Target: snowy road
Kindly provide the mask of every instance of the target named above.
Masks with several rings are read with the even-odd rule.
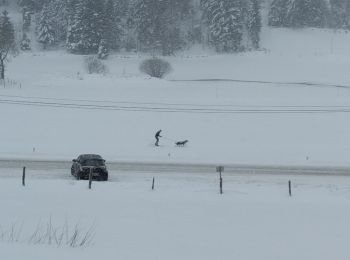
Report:
[[[108,162],[107,165],[112,181],[118,174],[145,173],[156,173],[154,174],[171,173],[198,174],[216,174],[216,165],[210,164],[194,164],[138,162]],[[246,174],[249,175],[271,174],[276,175],[307,175],[344,176],[350,176],[350,168],[340,167],[322,167],[300,166],[286,166],[240,165],[225,165],[224,175]],[[71,162],[66,161],[12,160],[6,160],[2,159],[0,162],[0,176],[6,176],[10,177],[14,174],[20,174],[24,165],[27,169],[27,171],[36,176],[43,178],[65,178],[69,177]]]

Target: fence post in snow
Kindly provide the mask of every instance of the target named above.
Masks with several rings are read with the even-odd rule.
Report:
[[[152,186],[152,190],[154,190],[155,178],[153,176]]]
[[[217,172],[219,172],[220,188],[220,194],[223,194],[223,185],[222,172],[224,172],[224,167],[222,166],[217,166],[216,169]]]
[[[289,195],[291,198],[292,194],[291,185],[291,181],[289,180],[288,184],[289,188]]]
[[[22,181],[22,186],[25,186],[25,177],[26,167],[23,167]]]
[[[89,189],[91,189],[92,181],[92,175],[93,169],[94,168],[90,167],[89,172]]]
[[[221,176],[220,179],[220,194],[223,194],[223,180]]]

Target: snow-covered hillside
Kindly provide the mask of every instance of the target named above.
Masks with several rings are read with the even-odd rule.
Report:
[[[218,176],[214,173],[174,172],[157,170],[142,173],[111,169],[109,182],[94,182],[90,191],[87,182],[73,180],[68,169],[56,170],[27,168],[26,187],[21,186],[22,169],[7,168],[1,159],[27,158],[41,160],[70,160],[82,153],[99,153],[108,161],[134,161],[178,163],[182,162],[224,164],[275,165],[308,165],[350,166],[350,101],[350,34],[342,30],[314,29],[292,30],[263,27],[260,51],[225,55],[217,54],[203,46],[197,46],[170,57],[164,57],[173,67],[172,73],[162,80],[149,77],[139,72],[139,65],[149,55],[130,53],[114,53],[104,62],[108,69],[104,75],[88,74],[84,65],[85,56],[70,54],[63,50],[42,50],[33,44],[33,51],[21,52],[10,60],[6,69],[6,84],[0,86],[0,164],[0,245],[1,259],[18,260],[122,259],[127,260],[182,259],[299,260],[348,260],[349,216],[349,176],[285,175],[246,173],[223,173],[224,194],[219,194]],[[72,241],[80,241],[86,233],[90,234],[84,247],[71,247]],[[154,134],[159,129],[163,129],[159,147],[154,146]],[[175,141],[190,140],[185,147],[175,147]],[[288,180],[292,181],[292,197],[288,196]],[[18,21],[22,18],[12,12],[11,17]],[[155,176],[155,190],[151,191],[151,183]]]
[[[7,76],[13,83],[0,90],[1,100],[3,126],[0,130],[1,157],[50,158],[70,159],[81,153],[89,152],[102,153],[108,160],[179,161],[274,164],[349,165],[348,154],[350,147],[346,140],[350,129],[348,107],[350,95],[350,79],[348,75],[350,46],[350,34],[340,31],[309,29],[301,30],[265,29],[262,36],[263,51],[228,55],[209,55],[200,48],[182,53],[175,57],[167,58],[173,67],[173,73],[163,80],[151,79],[139,72],[138,65],[146,56],[129,54],[112,56],[105,62],[109,72],[105,75],[88,75],[84,69],[84,56],[67,54],[63,51],[54,51],[21,53],[9,63]],[[164,130],[160,150],[154,147],[154,133],[159,129]],[[179,81],[178,80],[223,79],[264,82],[200,81]],[[183,148],[174,147],[174,141],[189,139],[188,147]],[[291,84],[305,82],[313,84]]]

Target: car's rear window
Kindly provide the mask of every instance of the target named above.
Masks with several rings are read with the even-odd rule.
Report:
[[[82,161],[81,165],[82,164],[84,166],[104,166],[104,162],[103,160],[95,159],[90,159]]]

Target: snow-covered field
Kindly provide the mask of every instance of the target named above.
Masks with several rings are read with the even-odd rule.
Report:
[[[139,62],[148,57],[130,53],[113,55],[105,62],[108,67],[107,75],[88,75],[84,69],[84,57],[56,51],[22,53],[11,61],[7,68],[8,84],[0,89],[1,126],[0,131],[0,158],[71,159],[82,153],[99,153],[109,161],[198,162],[232,164],[306,165],[350,166],[349,154],[350,112],[350,34],[341,31],[319,30],[285,30],[265,28],[262,37],[262,50],[257,52],[227,55],[211,54],[200,48],[186,51],[168,59],[175,70],[164,80],[150,79],[138,71]],[[21,187],[19,171],[11,173],[0,167],[0,258],[13,260],[126,259],[219,259],[348,260],[350,186],[348,177],[321,176],[224,175],[224,195],[218,193],[218,179],[217,175],[186,173],[114,173],[112,180],[105,183],[93,183],[93,189],[88,191],[87,182],[70,179],[68,169],[65,178],[52,179],[34,178],[30,170],[26,187]],[[76,224],[82,234],[92,227],[95,235],[90,245],[83,248],[58,247],[48,243],[28,243],[28,239],[39,229],[61,230],[69,226],[72,232]],[[161,148],[154,148],[154,133],[162,128]],[[174,141],[189,139],[187,147],[174,147]],[[290,178],[293,184],[293,198],[288,196],[287,183]],[[151,180],[156,176],[156,190],[151,192]]]
[[[283,259],[287,260],[304,259],[326,260],[330,259],[343,260],[349,259],[348,243],[350,230],[348,222],[350,213],[350,185],[347,177],[323,177],[255,175],[224,175],[224,195],[219,195],[218,175],[200,174],[149,174],[141,173],[127,174],[119,173],[117,178],[105,183],[94,182],[90,191],[86,181],[54,179],[45,180],[28,177],[26,188],[21,186],[20,175],[0,179],[1,231],[4,237],[0,243],[1,256],[5,259],[47,259],[58,260],[83,259],[87,260],[102,259],[238,259],[244,260],[259,259]],[[61,228],[68,224],[72,231],[76,223],[82,233],[92,227],[94,235],[89,246],[81,248],[57,247],[54,242],[34,245],[27,242],[40,225],[43,234],[50,222],[53,229]],[[12,233],[11,228],[15,229],[16,242],[6,242],[7,235]],[[293,196],[289,198],[287,182],[291,178],[293,185]],[[151,190],[152,176],[156,176],[155,191]]]
[[[177,56],[168,58],[173,66],[173,73],[163,80],[151,79],[139,72],[138,65],[146,57],[130,54],[111,56],[106,62],[109,71],[107,75],[89,75],[84,71],[83,57],[60,51],[22,53],[8,64],[7,76],[14,82],[5,88],[0,88],[2,126],[0,130],[0,157],[70,159],[81,153],[99,153],[110,161],[125,160],[132,161],[203,162],[224,163],[306,165],[338,165],[349,166],[350,146],[348,142],[349,124],[350,79],[348,71],[350,64],[350,34],[339,31],[306,29],[298,30],[264,29],[262,43],[262,51],[232,55],[209,55],[199,48],[181,53]],[[159,129],[164,131],[159,150],[154,147],[154,134]],[[179,80],[228,79],[266,82],[198,81],[178,81]],[[174,141],[189,139],[188,147],[183,148],[174,147]],[[317,85],[284,84],[308,82]]]

